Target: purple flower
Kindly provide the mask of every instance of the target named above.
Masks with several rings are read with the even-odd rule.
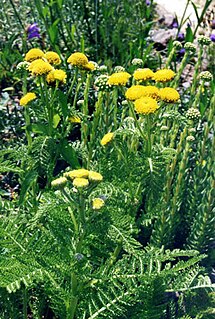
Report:
[[[183,41],[185,37],[184,34],[185,33],[179,32],[177,38],[179,41]]]
[[[151,5],[151,1],[150,0],[146,0],[145,2],[147,6],[150,6]]]
[[[210,38],[211,40],[211,41],[215,42],[215,34],[211,34]]]
[[[37,23],[32,23],[34,24],[29,25],[26,30],[27,31],[28,39],[29,40],[33,38],[40,38],[40,30]]]
[[[179,52],[180,55],[184,55],[185,53],[185,49],[183,47]]]
[[[173,22],[171,26],[173,27],[171,28],[178,28],[178,22],[175,20],[173,20]]]

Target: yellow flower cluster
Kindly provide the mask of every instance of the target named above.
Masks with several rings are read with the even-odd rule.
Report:
[[[169,103],[173,103],[177,102],[180,98],[180,96],[178,92],[174,88],[166,87],[161,89],[160,90],[159,92],[160,96],[161,100],[162,100]]]
[[[92,201],[92,207],[94,210],[98,210],[102,208],[103,207],[105,203],[104,200],[103,200],[100,198],[94,198]]]
[[[110,132],[106,134],[105,134],[101,140],[100,143],[103,147],[104,146],[111,142],[112,141],[114,137],[114,133]]]
[[[94,71],[95,70],[95,66],[92,62],[88,62],[87,64],[83,66],[83,69],[89,71]]]
[[[134,103],[134,107],[135,111],[139,114],[141,114],[148,115],[146,114],[154,113],[158,108],[159,107],[155,99],[154,99],[150,97],[141,97],[141,98],[136,100]]]
[[[77,124],[81,123],[81,119],[77,116],[71,116],[73,117],[69,117],[68,120],[72,123],[77,123]]]
[[[57,81],[64,83],[66,82],[66,80],[67,76],[65,71],[61,70],[59,70],[55,69],[48,73],[48,74],[46,78],[47,82],[49,83],[53,83]]]
[[[128,88],[125,94],[126,99],[134,102],[134,107],[135,111],[139,114],[147,114],[154,113],[159,107],[157,103],[158,99],[168,103],[173,103],[177,102],[180,98],[179,93],[174,88],[167,87],[160,89],[153,85],[145,85],[147,86],[137,84],[132,86]],[[155,73],[149,69],[138,69],[134,72],[133,76],[135,80],[147,80],[151,79],[157,82],[164,82],[164,83],[173,79],[175,75],[175,72],[169,69],[162,69],[155,72]],[[106,143],[106,139],[104,139],[104,143]]]
[[[49,62],[50,64],[59,65],[61,62],[61,60],[58,54],[57,53],[52,51],[49,51],[45,53],[45,56],[44,56],[48,63]]]
[[[164,83],[172,80],[175,76],[176,75],[175,72],[169,69],[162,69],[160,70],[159,70],[154,73],[153,80],[155,80],[157,82],[162,82]]]
[[[75,177],[77,178],[74,178],[73,182],[73,186],[77,188],[84,188],[88,186],[89,184],[89,183],[88,179],[79,177]]]
[[[64,188],[67,183],[67,179],[65,177],[61,177],[59,178],[58,178],[52,181],[51,183],[51,187],[58,189],[60,189]]]
[[[158,99],[159,97],[159,90],[157,87],[153,86],[134,85],[133,85],[127,90],[125,94],[126,98],[127,99],[133,101],[145,96],[151,97],[155,99]]]
[[[34,49],[30,49],[26,54],[25,57],[25,61],[30,62],[34,61],[35,60],[43,58],[45,55],[43,51],[37,48],[32,48]]]
[[[35,99],[36,99],[36,94],[31,92],[29,92],[20,99],[20,104],[21,106],[25,106],[30,102]]]
[[[83,70],[90,71],[94,71],[95,69],[95,64],[93,62],[89,62],[87,57],[84,53],[78,52],[74,52],[76,53],[71,54],[67,60],[67,62],[73,66],[75,66]]]
[[[88,63],[88,59],[85,54],[78,52],[74,52],[76,53],[71,54],[67,60],[67,62],[73,66],[82,67],[86,66]]]
[[[45,75],[49,73],[49,72],[53,70],[53,67],[47,62],[41,59],[36,59],[38,60],[34,60],[30,65],[28,69],[31,71],[32,75],[38,76],[39,75]]]
[[[154,73],[151,69],[147,68],[142,68],[144,69],[137,69],[134,73],[133,75],[135,80],[140,81],[145,81],[153,78],[154,74]]]
[[[55,69],[52,65],[57,65],[61,63],[61,61],[60,57],[57,53],[52,51],[47,51],[45,54],[42,50],[35,48],[28,51],[25,57],[26,62],[31,62],[28,68],[32,75],[38,76],[47,75],[46,79],[48,83],[53,83],[58,81],[64,83],[66,82],[67,75],[66,74],[63,70],[59,70]]]
[[[87,187],[89,184],[89,182],[100,182],[103,180],[103,176],[99,173],[94,171],[90,171],[82,168],[74,170],[64,173],[64,177],[67,179],[71,180],[73,182],[73,186],[77,188]]]
[[[73,170],[65,173],[64,174],[65,177],[70,179],[73,180],[75,178],[88,178],[89,172],[88,170],[84,169],[75,169],[77,170]]]
[[[125,72],[116,72],[118,73],[113,73],[113,74],[109,76],[109,78],[107,82],[108,85],[114,85],[116,86],[120,85],[124,86],[126,85],[128,81],[131,76],[129,73]]]
[[[127,90],[125,94],[126,99],[133,101],[137,99],[138,99],[143,96],[144,92],[144,86],[140,85],[134,85],[127,89]]]

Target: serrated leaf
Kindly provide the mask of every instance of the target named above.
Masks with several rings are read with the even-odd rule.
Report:
[[[19,201],[19,205],[21,205],[24,201],[26,195],[29,189],[36,180],[38,176],[38,173],[35,171],[29,171],[26,175],[23,181],[22,180],[22,185],[20,193]]]

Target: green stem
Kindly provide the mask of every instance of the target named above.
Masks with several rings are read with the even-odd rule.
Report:
[[[77,79],[78,72],[78,68],[76,66],[74,76],[69,89],[67,95],[69,97],[73,89],[75,82]]]
[[[30,152],[32,145],[32,140],[30,128],[31,128],[31,124],[29,110],[28,106],[27,105],[24,107],[24,111],[25,125],[25,129],[28,145],[28,151]]]
[[[199,87],[198,88],[197,92],[195,96],[195,101],[194,99],[193,106],[191,103],[190,107],[197,108],[198,110],[199,106],[199,102],[204,86],[204,81],[203,79]]]
[[[147,136],[145,136],[138,120],[135,113],[133,106],[131,102],[127,102],[129,103],[129,109],[133,118],[134,118],[135,122],[140,133],[140,134],[145,141],[146,137]]]
[[[86,86],[84,92],[84,100],[82,112],[83,114],[83,120],[81,124],[82,128],[82,139],[84,146],[86,146],[88,141],[88,130],[89,132],[88,125],[89,127],[88,118],[88,114],[89,112],[88,107],[89,91],[91,78],[91,74],[89,73],[88,72],[86,82]]]
[[[151,121],[150,114],[149,114],[147,115],[146,116],[147,135],[147,142],[146,151],[147,157],[151,158],[149,157],[151,157],[152,146],[151,131]]]
[[[102,115],[102,104],[104,95],[102,91],[101,90],[98,94],[98,100],[96,104],[95,109],[93,116],[92,129],[91,129],[89,146],[88,151],[88,157],[87,168],[89,168],[91,160],[92,160],[93,149],[95,149],[97,129],[99,124],[99,121]]]
[[[24,286],[23,291],[23,319],[28,319],[28,314],[27,310],[28,306],[28,301],[27,290]]]
[[[69,207],[68,206],[68,210],[70,214],[74,227],[76,235],[78,234],[79,228],[74,214],[71,208]]]
[[[193,78],[190,94],[190,100],[189,107],[191,107],[193,101],[192,98],[193,96],[194,98],[197,84],[197,80],[199,73],[199,69],[202,62],[203,48],[202,44],[200,47],[200,49],[198,53],[197,63],[195,65],[194,73]]]
[[[174,88],[177,88],[179,83],[179,81],[181,77],[181,75],[184,69],[187,64],[187,62],[189,57],[189,53],[190,52],[186,51],[184,56],[182,60],[179,68],[177,72],[176,76],[174,80],[171,84],[170,86]]]
[[[118,107],[117,103],[118,99],[118,88],[117,85],[114,89],[113,94],[113,129],[116,130],[117,128],[117,115]]]
[[[177,48],[173,47],[169,55],[165,65],[165,68],[168,68],[170,65],[176,50],[176,49]]]

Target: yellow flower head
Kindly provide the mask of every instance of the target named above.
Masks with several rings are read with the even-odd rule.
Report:
[[[37,59],[33,61],[32,61],[28,67],[28,70],[31,72],[33,68],[36,64],[40,62],[44,62],[44,60],[42,59]]]
[[[155,99],[159,99],[160,95],[159,94],[159,90],[156,86],[152,86],[148,85],[150,86],[144,86],[144,92],[143,96],[147,96],[152,98]]]
[[[65,177],[70,179],[73,180],[75,178],[87,178],[89,174],[89,171],[85,169],[76,169],[78,170],[74,170],[64,173],[64,175]]]
[[[140,85],[134,85],[132,86],[126,91],[125,96],[127,100],[129,100],[133,101],[140,98],[140,97],[144,96],[144,91],[145,93],[144,86]]]
[[[87,65],[88,63],[88,59],[85,54],[78,52],[71,54],[69,58],[67,60],[68,63],[74,66],[81,67],[83,67]]]
[[[67,119],[72,123],[81,123],[81,119],[77,116],[73,116]]]
[[[57,65],[61,63],[61,60],[59,56],[56,52],[50,51],[49,51],[45,53],[45,57],[48,63],[49,62],[51,64]]]
[[[45,55],[43,51],[37,48],[32,48],[34,49],[31,49],[27,52],[25,56],[25,60],[28,62],[31,62],[37,59],[43,58]]]
[[[105,134],[101,140],[100,142],[102,146],[104,146],[111,142],[112,141],[114,137],[114,133],[110,132],[106,134]]]
[[[167,82],[172,80],[175,76],[176,75],[175,72],[169,69],[163,69],[156,71],[154,74],[153,79],[157,82]]]
[[[89,71],[94,71],[95,69],[95,65],[91,62],[86,63],[88,64],[83,65],[83,69]]]
[[[88,179],[84,178],[81,178],[77,177],[73,180],[73,186],[77,188],[83,188],[88,186],[89,184],[89,183]]]
[[[161,100],[165,101],[166,102],[173,103],[177,102],[180,98],[180,96],[178,92],[173,88],[167,87],[160,89],[160,92],[159,90]]]
[[[67,182],[67,179],[65,177],[61,177],[56,179],[51,182],[51,187],[58,189],[60,189],[64,188]]]
[[[107,82],[108,85],[121,85],[125,86],[131,76],[129,73],[125,72],[116,72],[118,73],[113,73],[109,78]]]
[[[139,114],[143,114],[147,115],[148,114],[153,113],[158,109],[158,105],[156,100],[150,97],[142,97],[134,102],[134,106],[135,111]]]
[[[21,106],[25,106],[30,102],[35,99],[36,99],[36,94],[34,93],[29,92],[20,99],[20,104]]]
[[[37,75],[35,76],[44,75],[48,73],[53,70],[53,68],[49,63],[42,60],[43,59],[40,59],[33,61],[29,67],[30,72],[31,70],[32,75]]]
[[[92,171],[89,171],[89,175],[88,177],[90,181],[92,181],[101,182],[103,179],[103,177],[100,173]]]
[[[103,207],[105,203],[104,200],[103,200],[100,198],[94,198],[92,202],[92,207],[94,210],[98,210],[102,208]]]
[[[159,90],[157,87],[153,86],[133,85],[135,86],[132,86],[127,90],[125,95],[128,100],[132,100],[133,101],[145,96],[151,97],[157,99],[159,98]]]
[[[139,80],[143,81],[148,80],[153,78],[154,74],[154,73],[151,69],[147,68],[142,68],[144,69],[137,69],[134,73],[133,75],[135,80]]]
[[[50,72],[49,72],[46,78],[46,79],[48,83],[52,83],[56,81],[63,82],[61,83],[66,83],[66,80],[67,76],[65,71],[61,70],[54,70]]]

